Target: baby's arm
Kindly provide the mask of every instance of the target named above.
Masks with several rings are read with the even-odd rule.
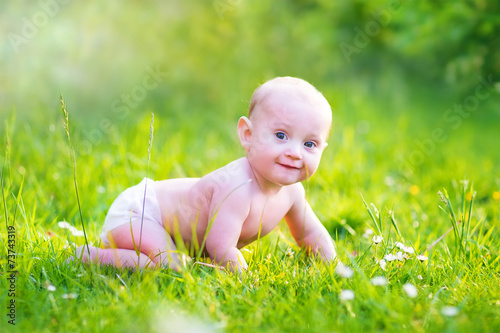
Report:
[[[231,194],[221,202],[214,198],[212,206],[212,218],[209,222],[209,227],[206,243],[206,249],[210,257],[220,265],[235,272],[240,272],[247,269],[247,264],[237,246],[240,236],[243,223],[248,215],[250,207],[249,200],[242,199],[242,193],[245,189],[238,189],[236,192]]]
[[[305,192],[302,184],[297,183],[292,190],[293,204],[285,218],[290,230],[298,245],[311,251],[315,254],[319,254],[322,259],[328,262],[333,261],[336,257],[336,253],[333,240],[324,226],[319,220],[308,203],[305,197]]]

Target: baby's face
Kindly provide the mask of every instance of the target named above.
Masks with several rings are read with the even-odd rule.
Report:
[[[247,151],[247,157],[254,170],[271,183],[282,185],[288,185],[305,180],[317,171],[323,151],[327,145],[326,141],[328,136],[331,124],[331,111],[329,106],[305,95],[285,93],[278,91],[271,94],[261,103],[256,108],[250,119],[252,126],[252,135],[249,149]]]

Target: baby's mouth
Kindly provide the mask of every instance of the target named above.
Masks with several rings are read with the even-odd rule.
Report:
[[[277,163],[281,166],[287,169],[292,170],[300,170],[300,167],[297,167],[292,165],[280,163]]]

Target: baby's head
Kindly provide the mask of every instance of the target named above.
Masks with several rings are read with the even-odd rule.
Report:
[[[279,77],[268,81],[256,89],[251,99],[248,117],[241,117],[238,124],[238,131],[241,143],[247,153],[247,157],[253,169],[269,182],[282,185],[288,185],[304,180],[312,175],[317,169],[323,151],[326,147],[332,120],[331,108],[322,94],[312,85],[301,79],[290,77]]]
[[[326,111],[331,121],[331,109],[329,104],[325,97],[312,85],[306,81],[299,78],[291,77],[277,77],[270,80],[259,86],[254,92],[250,101],[249,114],[249,118],[252,119],[252,115],[256,112],[253,112],[260,109],[259,106],[266,102],[267,98],[282,94],[281,95],[286,98],[295,97],[304,99],[317,106],[319,111]]]

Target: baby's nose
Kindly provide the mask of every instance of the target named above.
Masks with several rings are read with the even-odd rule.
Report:
[[[300,152],[300,148],[295,145],[291,146],[289,146],[285,152],[285,156],[289,158],[296,159],[301,159],[302,157],[302,156]]]

